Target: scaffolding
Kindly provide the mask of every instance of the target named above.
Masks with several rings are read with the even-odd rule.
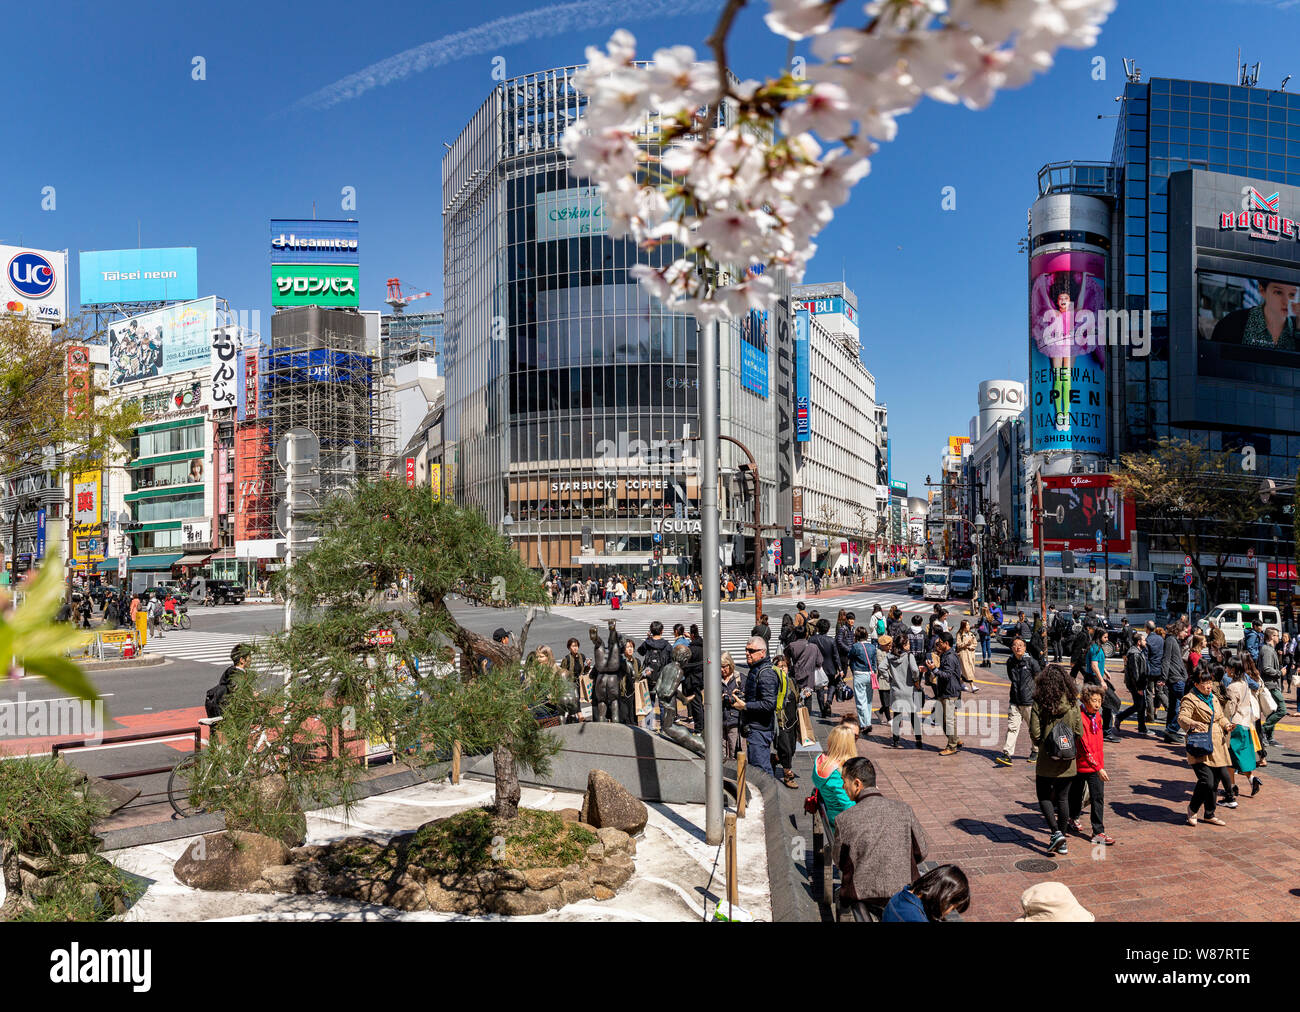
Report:
[[[285,477],[275,458],[275,445],[282,434],[299,426],[313,431],[321,448],[309,486],[310,494],[322,505],[333,493],[352,489],[358,481],[380,477],[385,462],[394,451],[395,422],[382,394],[376,360],[367,345],[364,316],[353,311],[308,306],[280,310],[271,317],[271,341],[263,347],[257,373],[257,416],[240,426],[246,450],[257,457],[249,493],[242,496],[248,537],[271,539],[283,537],[276,524],[276,513],[285,497]]]

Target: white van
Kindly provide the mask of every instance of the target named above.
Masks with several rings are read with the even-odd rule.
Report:
[[[1236,604],[1221,604],[1214,607],[1205,618],[1198,620],[1198,627],[1204,630],[1208,628],[1208,623],[1212,622],[1220,628],[1229,646],[1235,646],[1241,642],[1249,625],[1258,620],[1265,630],[1271,628],[1281,631],[1280,614],[1276,607],[1268,605]]]

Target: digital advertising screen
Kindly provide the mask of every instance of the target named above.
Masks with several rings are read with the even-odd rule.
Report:
[[[1043,518],[1042,535],[1048,543],[1049,548],[1092,549],[1100,551],[1107,545],[1112,553],[1128,551],[1135,518],[1133,501],[1121,498],[1118,489],[1113,488],[1110,474],[1075,474],[1043,477]],[[1099,532],[1103,536],[1100,546],[1097,541]],[[1110,514],[1109,523],[1105,517],[1108,506]]]
[[[139,302],[192,300],[197,298],[197,250],[193,247],[84,251],[79,254],[80,304],[85,305]]]
[[[769,389],[768,382],[769,363],[768,356],[769,311],[751,310],[741,318],[741,386],[767,398]]]
[[[1033,452],[1056,451],[1103,453],[1106,449],[1105,384],[1105,347],[1101,338],[1100,315],[1106,311],[1105,256],[1092,252],[1070,250],[1040,254],[1031,261],[1030,322],[1030,389],[1032,410]]]
[[[1231,364],[1300,367],[1300,285],[1259,275],[1242,275],[1201,272],[1196,275],[1198,368],[1203,375],[1234,377],[1239,370]]]

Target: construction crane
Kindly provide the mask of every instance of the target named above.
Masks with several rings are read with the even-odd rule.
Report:
[[[387,297],[385,301],[392,309],[394,316],[403,313],[406,305],[418,299],[430,296],[432,293],[428,291],[407,295],[402,295],[400,279],[395,277],[387,279]]]

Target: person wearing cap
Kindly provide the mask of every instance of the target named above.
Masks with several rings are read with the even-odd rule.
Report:
[[[510,644],[510,636],[509,631],[502,627],[498,627],[492,634],[492,641],[502,646],[508,648]],[[490,658],[485,655],[481,655],[479,660],[481,669],[485,674],[492,669],[492,662]]]
[[[205,712],[207,717],[221,717],[225,702],[236,689],[238,680],[248,669],[248,663],[253,651],[251,646],[245,643],[238,643],[232,649],[230,655],[231,663],[223,672],[217,685],[208,691],[205,697]]]
[[[1095,922],[1095,916],[1081,905],[1064,883],[1053,881],[1044,881],[1030,887],[1021,895],[1022,914],[1014,922]]]

